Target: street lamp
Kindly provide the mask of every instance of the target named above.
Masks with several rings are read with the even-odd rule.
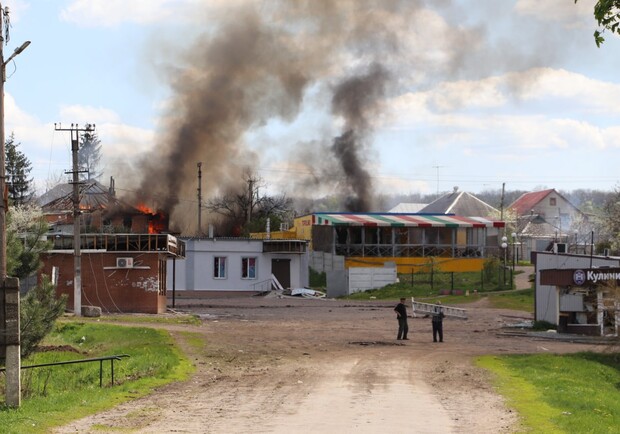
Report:
[[[514,232],[511,234],[512,240],[512,247],[513,245],[512,253],[512,257],[513,259],[512,264],[513,272],[514,274],[516,262],[516,250],[517,238],[517,234],[518,233]]]
[[[502,288],[504,288],[505,287],[506,275],[507,253],[507,249],[508,245],[507,242],[507,238],[508,237],[504,236],[502,238],[502,242],[501,247],[503,250],[503,277]]]
[[[513,231],[511,235],[512,239],[512,263],[511,284],[511,289],[514,289],[514,281],[516,262],[516,253],[517,233]]]
[[[0,201],[0,278],[4,280],[7,276],[7,270],[6,245],[7,241],[6,236],[6,209],[4,199],[6,177],[5,145],[4,110],[4,84],[6,80],[6,65],[29,46],[31,42],[27,41],[13,51],[10,57],[5,61],[3,57],[3,48],[4,40],[2,28],[0,26],[0,120],[0,192],[3,196]]]

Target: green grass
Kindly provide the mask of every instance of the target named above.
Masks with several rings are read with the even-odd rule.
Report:
[[[53,427],[112,407],[122,402],[148,394],[155,388],[169,382],[186,379],[193,370],[193,366],[178,350],[169,334],[165,331],[138,327],[128,327],[84,321],[62,321],[46,339],[43,345],[67,350],[40,352],[22,361],[22,366],[60,361],[90,358],[119,354],[127,354],[131,356],[114,363],[115,386],[110,386],[110,361],[103,362],[103,387],[99,388],[99,362],[48,367],[22,370],[22,406],[17,409],[1,408],[0,413],[0,433],[38,433],[47,432]],[[189,345],[199,345],[196,341]]]
[[[492,307],[499,309],[505,309],[518,310],[533,313],[534,311],[534,296],[535,290],[531,288],[522,290],[493,294],[489,294],[488,297]]]
[[[401,297],[430,298],[439,296],[440,292],[444,290],[459,290],[466,294],[467,290],[472,296],[476,290],[479,294],[485,294],[494,292],[502,289],[507,290],[511,288],[509,280],[504,287],[496,281],[497,276],[493,276],[490,282],[481,283],[481,272],[464,272],[462,273],[433,273],[432,282],[430,273],[403,274],[399,274],[399,282],[388,285],[382,288],[353,294],[344,298],[355,300],[380,299],[393,300]]]
[[[494,373],[496,387],[506,397],[509,406],[517,410],[521,418],[524,432],[539,433],[616,433],[620,424],[620,354],[577,353],[569,355],[555,355],[551,354],[531,355],[487,356],[478,359],[478,364]]]
[[[471,289],[468,295],[439,295],[439,288],[444,288],[447,283],[434,285],[434,289],[427,284],[415,284],[411,284],[411,279],[406,275],[399,275],[399,282],[380,288],[352,294],[342,298],[353,300],[368,300],[372,299],[383,300],[397,300],[401,297],[413,297],[418,301],[433,303],[440,298],[444,304],[464,304],[478,301],[485,296],[493,308],[518,310],[528,312],[533,312],[534,304],[534,289],[501,292],[497,291],[480,291],[476,293]],[[455,277],[455,289],[459,281],[459,288],[470,288],[475,288],[476,277],[481,273],[459,273],[459,278]],[[444,281],[448,273],[443,273]]]
[[[100,317],[92,318],[81,317],[80,320],[86,322],[109,322],[132,323],[140,324],[141,323],[164,324],[176,324],[197,325],[201,323],[200,319],[197,315],[183,314],[177,314],[173,316],[170,316],[154,314],[103,314]]]

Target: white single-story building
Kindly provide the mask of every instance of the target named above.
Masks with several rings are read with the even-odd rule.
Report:
[[[309,286],[309,256],[306,240],[280,240],[237,238],[181,238],[186,244],[185,261],[169,260],[167,266],[168,287],[169,297],[171,291],[178,291],[183,298],[189,295],[185,292],[204,293],[208,298],[208,293],[227,294],[231,295],[235,293],[255,294],[269,291],[279,284],[284,288],[301,288]]]

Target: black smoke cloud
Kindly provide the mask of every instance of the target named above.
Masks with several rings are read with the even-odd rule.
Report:
[[[389,78],[387,71],[377,62],[370,66],[369,70],[360,75],[356,75],[347,78],[335,87],[332,102],[332,109],[333,113],[343,118],[345,132],[334,140],[331,150],[337,159],[339,167],[344,175],[344,182],[340,189],[341,194],[345,197],[344,205],[347,211],[358,212],[367,212],[373,210],[373,201],[372,178],[366,168],[365,159],[368,136],[372,127],[372,120],[379,109],[381,100],[385,95],[386,86]]]
[[[263,126],[273,119],[292,120],[299,114],[307,87],[319,83],[340,82],[332,88],[326,84],[327,92],[333,92],[333,113],[344,122],[344,134],[333,142],[333,153],[339,164],[330,165],[344,172],[344,177],[337,185],[356,201],[355,209],[366,210],[371,202],[372,187],[360,146],[364,146],[369,127],[367,116],[376,108],[386,74],[384,69],[376,64],[377,55],[387,56],[395,50],[398,38],[389,28],[389,18],[415,9],[417,2],[405,1],[286,1],[265,3],[258,9],[258,3],[250,2],[226,10],[214,21],[218,24],[199,35],[181,59],[175,59],[176,66],[168,68],[168,78],[173,95],[153,152],[143,158],[137,170],[141,178],[140,187],[132,200],[169,213],[175,230],[191,233],[196,214],[197,162],[203,163],[203,198],[238,193],[247,188],[244,175],[257,170],[260,158],[245,141],[247,133]],[[349,76],[352,64],[365,72]]]

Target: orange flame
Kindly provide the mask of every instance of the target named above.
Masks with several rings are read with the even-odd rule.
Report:
[[[142,203],[136,206],[137,209],[143,213],[149,215],[148,224],[148,234],[158,234],[167,231],[167,217],[163,212],[159,212],[154,210]]]
[[[136,208],[140,211],[144,213],[151,214],[155,214],[155,211],[150,208],[144,204],[143,203],[136,205]]]

